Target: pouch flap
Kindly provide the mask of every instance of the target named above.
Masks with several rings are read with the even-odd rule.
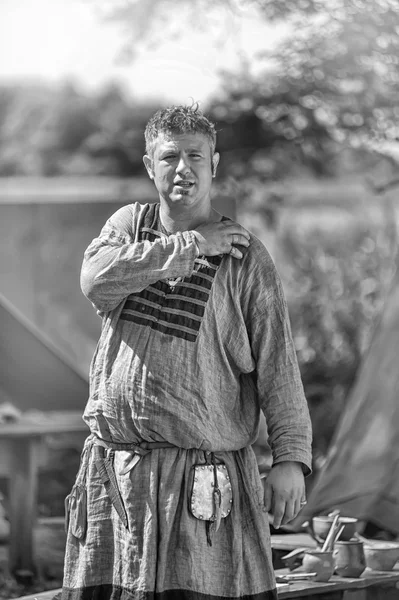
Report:
[[[192,490],[190,500],[190,509],[193,515],[197,518],[203,520],[215,521],[216,517],[216,512],[214,490],[215,481],[214,466],[206,464],[204,465],[193,465],[194,474]],[[222,464],[216,465],[217,473],[217,480],[221,498],[220,505],[220,513],[222,518],[226,517],[231,511],[233,501],[231,484],[226,465]]]

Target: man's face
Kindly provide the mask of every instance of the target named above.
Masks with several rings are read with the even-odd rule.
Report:
[[[219,156],[216,152],[212,157],[210,144],[206,136],[200,133],[186,133],[182,134],[160,134],[155,145],[152,158],[148,156],[144,156],[144,162],[150,177],[154,182],[162,200],[169,205],[198,206],[210,203],[210,191],[212,180],[212,175],[216,170],[219,160]]]

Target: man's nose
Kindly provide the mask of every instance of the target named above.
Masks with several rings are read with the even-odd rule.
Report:
[[[190,166],[188,161],[184,156],[180,157],[176,170],[179,173],[185,173],[189,172],[190,168]]]

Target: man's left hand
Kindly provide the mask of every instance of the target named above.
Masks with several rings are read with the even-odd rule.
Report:
[[[305,483],[301,463],[297,462],[286,461],[274,465],[264,483],[264,510],[273,514],[273,525],[276,529],[294,519],[300,510],[305,500]]]

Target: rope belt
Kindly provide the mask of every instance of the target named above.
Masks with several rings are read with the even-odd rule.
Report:
[[[94,461],[104,487],[116,511],[127,529],[129,529],[126,510],[117,483],[114,467],[114,457],[115,451],[126,451],[134,453],[132,459],[129,463],[119,474],[126,475],[134,468],[141,458],[155,449],[170,448],[178,447],[168,442],[149,442],[143,441],[139,443],[132,442],[128,443],[109,442],[93,436],[91,442],[93,447]]]
[[[145,442],[147,441],[125,443],[113,442],[106,441],[94,436],[93,441],[94,445],[98,445],[103,447],[107,449],[128,451],[132,451],[144,455],[154,449],[167,448],[175,448],[178,447],[168,442]]]

